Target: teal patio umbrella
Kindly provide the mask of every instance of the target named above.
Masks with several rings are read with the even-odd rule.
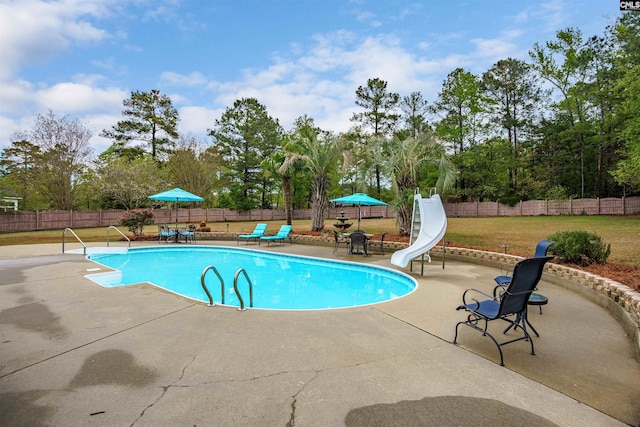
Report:
[[[360,229],[361,212],[360,211],[361,206],[387,206],[388,204],[382,201],[367,195],[363,193],[354,193],[354,194],[330,200],[332,202],[336,203],[358,205],[358,229]]]
[[[201,202],[205,200],[202,197],[195,195],[180,188],[177,187],[173,189],[163,192],[149,196],[149,199],[159,201],[173,201],[176,205],[176,230],[178,225],[178,213],[177,202]]]

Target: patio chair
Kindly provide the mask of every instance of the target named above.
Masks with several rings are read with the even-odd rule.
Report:
[[[334,236],[334,246],[333,253],[337,252],[341,244],[345,244],[345,248],[348,252],[349,246],[349,240],[344,238],[341,234],[334,230],[332,230],[332,232]]]
[[[536,246],[535,252],[533,256],[534,258],[543,257],[547,256],[548,248],[556,242],[554,242],[545,240],[541,240]],[[509,284],[512,277],[509,273],[504,275],[495,276],[494,281],[500,286],[505,286]]]
[[[355,254],[361,254],[368,255],[368,240],[363,230],[357,230],[349,234],[349,249],[348,251],[350,255]],[[362,251],[358,250],[362,247]]]
[[[385,237],[388,233],[384,232],[386,233],[383,233],[379,242],[379,244],[377,241],[369,240],[368,243],[367,252],[370,253],[372,249],[379,250],[383,256],[384,254],[384,241]]]
[[[282,242],[283,246],[285,240],[288,239],[292,245],[292,240],[290,236],[292,229],[292,225],[282,225],[280,229],[276,235],[262,236],[260,238],[259,245],[261,241],[267,241],[268,246],[273,242]]]
[[[535,258],[546,257],[549,249],[555,242],[545,240],[541,240],[536,246],[535,252],[533,256]],[[509,274],[495,276],[494,280],[498,285],[494,291],[494,296],[500,287],[499,291],[503,292],[504,290],[512,280],[512,276]],[[546,296],[536,293],[532,293],[528,303],[530,305],[538,305],[540,314],[542,314],[542,305],[548,304],[548,299]],[[527,322],[536,335],[539,336],[536,330]]]
[[[158,224],[158,242],[163,241],[168,242],[169,238],[174,238],[176,234],[176,231],[170,228],[166,225],[164,225]]]
[[[527,301],[541,278],[544,266],[552,257],[525,258],[516,264],[512,279],[507,288],[501,295],[492,296],[475,289],[467,289],[463,295],[463,304],[457,307],[457,310],[464,310],[468,312],[467,321],[457,322],[453,343],[457,343],[458,329],[460,325],[465,325],[489,337],[496,345],[500,354],[500,365],[504,366],[502,346],[522,340],[530,341],[531,354],[535,356],[533,341],[526,328],[526,317]],[[487,331],[489,323],[494,320],[506,321],[515,331],[522,330],[522,336],[500,343]],[[479,295],[489,298],[479,301],[474,295]],[[511,328],[507,328],[503,333],[507,332]]]
[[[190,242],[188,241],[195,242],[196,242],[196,226],[192,224],[189,224],[187,230],[182,230],[180,231],[180,235],[184,237],[186,243]]]
[[[267,224],[263,223],[258,223],[255,228],[253,232],[251,234],[239,235],[238,238],[237,242],[239,245],[239,241],[243,240],[247,241],[247,245],[250,240],[259,241],[260,237],[262,237],[266,231],[267,227]]]

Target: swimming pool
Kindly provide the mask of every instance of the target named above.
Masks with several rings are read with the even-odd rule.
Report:
[[[239,268],[244,268],[253,285],[253,308],[284,310],[308,310],[351,307],[383,302],[409,294],[417,288],[416,280],[403,273],[387,268],[356,263],[330,260],[247,249],[226,247],[190,246],[186,247],[153,247],[129,249],[116,253],[112,252],[91,254],[86,258],[118,271],[86,275],[89,279],[105,287],[123,286],[144,282],[148,282],[183,296],[200,301],[210,301],[201,285],[201,276],[204,268],[214,265],[224,280],[225,305],[236,306],[240,305],[233,286],[234,277]],[[206,284],[216,304],[221,302],[221,283],[213,272],[209,271],[205,276]],[[237,286],[248,308],[249,305],[249,285],[241,274]]]

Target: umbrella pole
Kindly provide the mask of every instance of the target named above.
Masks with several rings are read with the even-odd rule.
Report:
[[[176,215],[175,234],[175,243],[178,243],[178,205],[177,207],[178,200],[176,199],[175,207],[176,209]]]

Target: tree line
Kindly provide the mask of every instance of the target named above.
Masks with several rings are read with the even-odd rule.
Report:
[[[246,210],[256,208],[285,207],[289,224],[293,208],[313,208],[312,230],[321,230],[330,198],[363,191],[390,203],[396,209],[400,233],[409,233],[414,189],[435,187],[454,200],[492,200],[513,204],[521,200],[629,196],[639,192],[640,188],[640,14],[625,13],[600,36],[585,37],[577,27],[559,30],[554,39],[531,46],[528,61],[511,58],[500,60],[479,76],[459,67],[448,74],[435,100],[429,103],[419,91],[405,96],[390,91],[387,82],[375,76],[357,89],[351,130],[339,134],[316,126],[313,118],[303,113],[287,131],[255,97],[236,100],[208,130],[209,141],[178,133],[179,114],[169,97],[157,90],[133,92],[123,103],[122,120],[100,134],[113,142],[107,150],[94,157],[89,142],[93,134],[83,122],[51,112],[36,115],[33,128],[15,134],[10,146],[2,151],[0,159],[0,192],[21,196],[24,210],[131,208],[150,206],[149,195],[176,186],[205,197],[204,206]]]

